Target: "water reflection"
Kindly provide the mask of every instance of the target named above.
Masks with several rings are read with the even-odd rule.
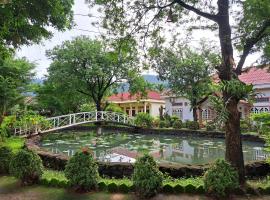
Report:
[[[211,162],[218,158],[223,158],[225,153],[225,147],[224,140],[220,139],[211,139],[191,137],[180,137],[155,135],[125,134],[107,134],[98,136],[93,133],[90,133],[86,135],[81,135],[77,133],[68,135],[66,134],[57,135],[57,139],[48,136],[42,140],[41,146],[49,150],[54,153],[63,153],[69,156],[73,156],[75,152],[79,150],[83,147],[88,147],[92,152],[95,158],[101,161],[108,162],[123,162],[132,163],[136,161],[136,158],[144,153],[148,153],[154,157],[158,162],[167,163],[199,164],[203,164]],[[264,147],[262,143],[254,142],[243,142],[243,152],[245,161],[258,160],[265,160],[269,155],[264,151]]]

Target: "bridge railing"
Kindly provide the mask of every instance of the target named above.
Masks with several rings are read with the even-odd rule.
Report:
[[[48,123],[44,126],[37,125],[30,127],[19,127],[15,128],[15,135],[24,135],[24,136],[41,133],[44,133],[69,127],[81,124],[95,122],[100,122],[104,121],[109,122],[124,124],[134,126],[134,119],[129,117],[123,113],[119,113],[107,111],[93,111],[91,112],[83,112],[65,115],[48,118],[46,120]]]

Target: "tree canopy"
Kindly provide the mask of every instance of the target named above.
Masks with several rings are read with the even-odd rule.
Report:
[[[3,118],[10,110],[13,106],[19,103],[23,100],[23,96],[28,90],[29,92],[29,84],[35,74],[31,71],[34,69],[35,65],[32,63],[23,58],[21,59],[15,59],[9,58],[5,60],[0,67],[1,71],[0,72],[0,125],[3,119]]]
[[[71,85],[77,92],[88,97],[90,102],[91,101],[95,102],[96,108],[98,110],[104,109],[104,97],[109,94],[113,86],[121,82],[129,77],[130,72],[137,73],[138,69],[136,65],[136,50],[132,41],[128,40],[117,41],[109,45],[97,40],[92,40],[86,37],[78,37],[71,41],[67,41],[47,53],[49,57],[53,61],[49,68],[49,79],[53,79],[56,82],[63,84]]]
[[[187,47],[178,46],[175,49],[171,48],[167,48],[163,49],[157,54],[153,54],[154,67],[158,73],[160,78],[164,80],[168,81],[169,87],[172,91],[173,94],[185,97],[190,101],[191,108],[193,111],[193,115],[194,121],[197,121],[197,110],[198,102],[204,97],[210,94],[210,89],[211,79],[210,75],[214,73],[214,68],[219,62],[218,56],[210,51],[211,50],[204,49],[200,52],[191,49]]]

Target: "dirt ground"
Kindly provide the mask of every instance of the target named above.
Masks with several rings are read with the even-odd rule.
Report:
[[[47,187],[39,186],[35,186],[21,187],[16,179],[9,177],[2,176],[0,179],[0,200],[139,200],[141,199],[136,197],[132,194],[113,194],[101,192],[96,192],[84,194],[78,194],[65,189]],[[207,197],[199,195],[189,195],[185,194],[177,195],[168,195],[160,194],[150,199],[153,200],[212,200],[212,198]],[[270,200],[270,196],[251,197],[245,196],[247,197],[232,197],[226,199],[233,200],[244,200],[248,199],[257,200]]]

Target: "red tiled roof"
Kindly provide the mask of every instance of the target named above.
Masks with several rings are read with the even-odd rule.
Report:
[[[126,101],[131,100],[146,99],[161,100],[161,97],[160,93],[159,93],[155,91],[148,91],[147,93],[147,97],[142,98],[141,99],[139,94],[132,95],[128,92],[121,93],[113,95],[109,97],[108,98],[109,101]]]
[[[270,74],[267,70],[266,68],[248,67],[250,68],[245,69],[239,77],[239,79],[243,82],[247,84],[265,84],[270,83]],[[212,77],[213,82],[215,83],[219,83],[220,79],[219,80],[218,74],[214,74]]]
[[[239,79],[247,84],[257,84],[270,83],[270,73],[265,68],[261,69],[262,68],[250,67],[252,68],[247,69],[247,71],[242,73],[239,77]]]

